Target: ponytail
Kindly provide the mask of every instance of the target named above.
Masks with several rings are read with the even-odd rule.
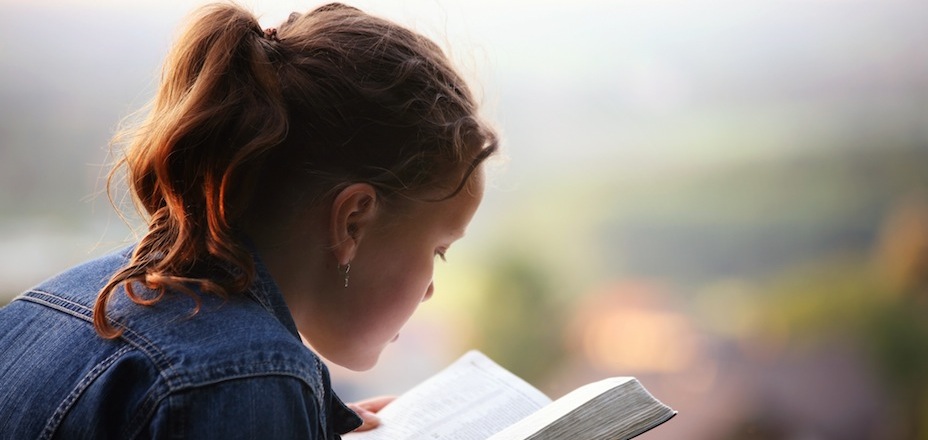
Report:
[[[99,293],[94,306],[94,327],[105,338],[117,338],[121,333],[106,316],[106,304],[116,288],[123,284],[130,300],[148,306],[158,301],[169,291],[175,290],[193,297],[198,311],[200,303],[194,288],[222,296],[242,292],[250,285],[255,275],[254,262],[234,228],[250,199],[253,185],[260,173],[260,163],[269,150],[283,141],[288,129],[287,114],[275,68],[276,34],[265,35],[254,16],[238,7],[230,5],[211,5],[202,9],[182,34],[167,58],[158,90],[147,117],[140,123],[123,131],[118,137],[126,146],[126,153],[110,176],[110,185],[117,170],[125,167],[129,184],[139,205],[149,216],[148,229],[137,246],[128,265],[115,274]],[[144,294],[134,289],[135,283],[147,289]]]

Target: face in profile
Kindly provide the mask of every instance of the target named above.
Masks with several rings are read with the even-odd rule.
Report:
[[[443,258],[454,242],[462,238],[482,199],[484,183],[482,173],[475,173],[470,184],[453,198],[438,202],[411,202],[412,206],[402,208],[402,213],[381,215],[378,220],[364,235],[351,266],[349,287],[344,291],[340,307],[346,307],[338,315],[352,315],[351,323],[341,323],[342,334],[331,333],[325,346],[339,350],[335,359],[330,352],[327,357],[346,367],[357,370],[368,369],[374,365],[383,349],[398,337],[399,331],[420,304],[434,294],[433,272],[435,261]]]

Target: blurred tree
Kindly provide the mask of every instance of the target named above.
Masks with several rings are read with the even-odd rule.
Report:
[[[788,327],[792,347],[805,347],[812,356],[816,349],[839,340],[852,339],[868,353],[874,371],[885,386],[892,399],[887,408],[889,421],[877,438],[928,439],[928,351],[928,286],[925,269],[928,258],[928,205],[923,197],[904,197],[900,203],[890,209],[876,245],[875,259],[854,258],[836,263],[824,260],[784,272],[769,288],[767,314],[768,330],[779,332]]]
[[[892,434],[915,439],[928,439],[928,377],[925,373],[928,369],[928,274],[928,194],[918,191],[901,198],[891,210],[884,223],[877,248],[877,266],[884,282],[889,288],[888,299],[873,309],[869,330],[864,335],[884,376],[895,395],[899,396],[897,412],[899,416],[900,431]]]
[[[549,272],[526,258],[510,255],[500,257],[490,274],[485,296],[478,302],[474,314],[481,324],[475,329],[475,345],[496,361],[531,383],[543,383],[564,358],[563,342],[564,310],[556,299]]]
[[[867,329],[862,336],[862,340],[870,351],[883,378],[896,400],[892,403],[893,425],[890,430],[894,438],[921,439],[928,439],[928,377],[925,373],[928,369],[928,319],[928,309],[923,302],[916,302],[908,298],[902,298],[873,308],[867,323]]]

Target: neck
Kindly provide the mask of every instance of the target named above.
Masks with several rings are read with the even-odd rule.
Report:
[[[301,228],[297,225],[281,223],[249,228],[248,233],[265,266],[283,295],[284,300],[298,329],[308,339],[312,333],[306,324],[314,321],[313,314],[323,310],[319,305],[325,293],[331,290],[331,286],[337,279],[335,261],[321,239],[310,232],[322,230],[306,221]]]

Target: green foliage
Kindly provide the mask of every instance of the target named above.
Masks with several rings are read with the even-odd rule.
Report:
[[[482,299],[473,312],[480,324],[476,330],[477,346],[502,365],[532,383],[542,383],[564,357],[563,343],[564,309],[558,304],[549,273],[536,263],[521,257],[509,256],[500,258],[490,274],[486,291],[490,293]]]
[[[906,433],[899,438],[928,438],[928,423],[923,417],[928,408],[928,332],[928,298],[891,288],[864,262],[843,261],[803,266],[786,272],[772,282],[765,293],[767,331],[786,326],[790,336],[789,345],[793,350],[804,349],[811,353],[835,341],[852,341],[865,352],[873,370],[891,396],[890,405],[896,414],[898,429]]]
[[[905,394],[924,391],[928,386],[928,346],[928,304],[907,298],[900,298],[895,301],[882,304],[869,310],[865,330],[861,339],[868,346],[884,377],[896,393]]]

